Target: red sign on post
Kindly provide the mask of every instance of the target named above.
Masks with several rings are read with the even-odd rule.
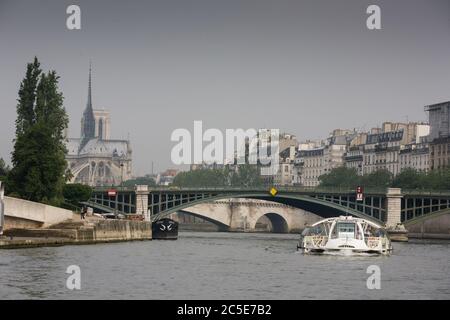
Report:
[[[357,186],[356,191],[356,201],[363,201],[363,187],[359,186]]]
[[[109,189],[107,192],[109,197],[115,197],[117,194],[117,190],[115,189]]]

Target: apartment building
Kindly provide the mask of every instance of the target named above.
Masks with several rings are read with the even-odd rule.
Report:
[[[430,160],[429,147],[428,143],[421,143],[417,144],[409,144],[401,147],[399,154],[399,158],[400,172],[407,168],[412,168],[418,171],[423,172],[428,172],[430,167]]]
[[[429,112],[430,134],[428,140],[430,145],[429,150],[429,161],[431,170],[438,170],[446,167],[450,167],[450,101],[425,106],[425,111]]]
[[[300,144],[295,163],[295,175],[298,176],[298,183],[303,186],[314,187],[320,184],[319,178],[320,176],[329,172],[334,168],[339,167],[344,165],[344,156],[347,150],[347,147],[350,142],[356,135],[354,131],[339,129],[337,129],[332,132],[327,140],[314,143],[309,142]]]

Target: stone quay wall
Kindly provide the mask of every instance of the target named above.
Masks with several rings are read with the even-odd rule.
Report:
[[[90,222],[80,226],[75,226],[70,222],[60,224],[55,227],[47,228],[25,229],[10,229],[5,232],[6,239],[0,240],[0,248],[11,248],[30,247],[54,245],[89,244],[142,240],[152,240],[152,229],[151,222],[122,220],[99,220],[101,221]],[[10,241],[7,237],[11,237]]]
[[[77,229],[77,241],[123,241],[152,239],[152,228],[150,222],[121,220],[105,220],[101,221],[95,222],[93,227],[88,226]]]

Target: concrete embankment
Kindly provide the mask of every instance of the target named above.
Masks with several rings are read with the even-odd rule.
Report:
[[[65,209],[12,197],[4,197],[5,213],[5,224],[4,229],[6,230],[16,228],[40,228],[45,227],[71,219],[73,216],[73,212]]]
[[[0,239],[0,248],[20,248],[44,246],[53,246],[75,244],[89,244],[128,241],[143,240],[151,240],[152,236],[151,222],[120,220],[99,220],[90,222],[78,221],[68,221],[51,226],[48,228],[26,229],[12,229],[5,231],[5,237]]]

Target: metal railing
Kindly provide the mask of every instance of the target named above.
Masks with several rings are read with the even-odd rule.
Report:
[[[261,187],[239,186],[209,187],[187,187],[165,186],[161,186],[157,187],[149,187],[148,190],[150,193],[155,192],[223,192],[233,192],[240,191],[249,192],[253,191],[258,192],[268,192],[273,187],[279,192],[317,193],[354,194],[356,188],[340,187],[310,187],[288,186],[271,186]],[[442,195],[446,196],[450,196],[450,190],[411,189],[402,189],[401,192],[404,195],[423,195],[438,196]],[[93,192],[106,192],[110,189],[115,189],[119,192],[134,192],[136,187],[128,187],[112,186],[110,187],[96,187]],[[364,194],[387,194],[387,188],[373,187],[364,187]]]

